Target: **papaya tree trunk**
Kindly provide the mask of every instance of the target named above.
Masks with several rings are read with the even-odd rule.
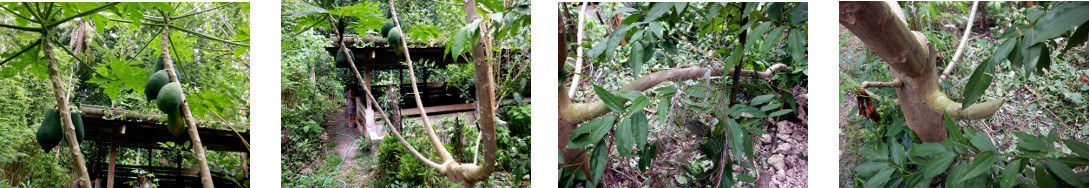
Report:
[[[71,117],[71,109],[67,100],[68,96],[66,87],[60,77],[60,72],[57,65],[57,61],[52,50],[52,42],[49,34],[43,33],[41,39],[42,50],[46,58],[46,62],[49,70],[49,77],[52,83],[54,91],[54,95],[57,101],[57,107],[64,127],[65,139],[68,143],[75,165],[81,187],[91,187],[89,175],[82,154]]]
[[[1004,100],[990,101],[976,104],[962,109],[961,104],[951,100],[940,90],[935,62],[938,54],[921,33],[909,30],[900,8],[896,3],[884,2],[840,2],[839,22],[854,34],[871,50],[884,60],[888,65],[894,79],[900,80],[902,84],[895,88],[898,97],[897,104],[901,106],[907,124],[923,142],[939,142],[944,140],[948,137],[943,120],[943,113],[948,113],[953,119],[979,119],[991,117],[999,108]]]
[[[186,97],[183,90],[181,97],[180,111],[185,121],[191,141],[192,148],[193,150],[200,169],[200,176],[203,187],[208,188],[214,187],[214,183],[207,162],[206,156],[198,130],[198,128],[186,101]],[[169,41],[170,27],[164,26],[162,28],[160,51],[163,61],[164,70],[167,72],[171,82],[178,82],[180,83],[176,73],[176,70],[169,52]],[[169,16],[163,16],[168,19],[164,21],[164,25],[169,25]]]

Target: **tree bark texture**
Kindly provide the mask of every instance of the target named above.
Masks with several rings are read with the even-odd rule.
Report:
[[[961,110],[961,104],[951,100],[940,90],[935,62],[938,54],[927,40],[925,36],[918,32],[910,31],[898,5],[891,2],[840,2],[840,11],[839,22],[856,36],[872,51],[884,60],[889,65],[893,78],[902,82],[896,89],[898,98],[897,103],[901,106],[907,124],[923,142],[939,142],[944,140],[948,137],[943,118],[943,112],[956,119],[979,119],[990,117],[1001,106],[1002,100],[983,102]]]

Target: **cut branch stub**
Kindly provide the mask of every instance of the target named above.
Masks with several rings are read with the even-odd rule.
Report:
[[[907,125],[923,142],[939,142],[945,140],[948,136],[942,117],[942,112],[949,112],[953,118],[962,119],[982,119],[992,116],[1005,100],[991,101],[974,105],[961,109],[960,104],[951,100],[940,90],[936,68],[937,53],[931,45],[921,33],[908,30],[907,23],[897,11],[901,10],[897,3],[884,2],[840,2],[840,23],[854,34],[871,50],[888,63],[893,77],[900,81],[900,87],[895,87],[898,97],[898,103],[902,108]]]

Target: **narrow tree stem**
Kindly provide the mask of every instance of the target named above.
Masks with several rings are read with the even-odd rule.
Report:
[[[440,139],[436,134],[427,114],[422,102],[417,85],[417,78],[415,74],[413,63],[407,45],[403,37],[400,40],[401,45],[396,47],[403,49],[409,72],[411,86],[415,98],[415,102],[418,109],[426,131],[433,147],[438,155],[443,159],[445,163],[453,161],[453,158],[443,145]],[[398,18],[395,4],[393,0],[389,0],[390,10],[394,24],[395,22],[395,28],[402,28]],[[481,95],[479,92],[477,95]]]
[[[181,97],[180,111],[188,128],[188,132],[191,139],[191,143],[200,171],[201,180],[203,187],[208,188],[214,187],[214,183],[207,162],[206,156],[200,136],[199,131],[188,105],[183,91]],[[171,82],[177,82],[180,84],[173,61],[168,49],[169,34],[169,27],[163,27],[160,41],[160,54],[163,60],[164,70],[168,70],[167,72]],[[168,25],[170,20],[166,20],[164,24]]]
[[[969,35],[974,24],[975,15],[977,7],[979,3],[978,1],[973,1],[973,6],[972,4],[971,10],[969,14],[969,18],[966,24],[967,25],[960,41],[957,49],[953,57],[943,72],[939,77],[939,82],[947,78],[951,73],[957,62],[961,56]]]

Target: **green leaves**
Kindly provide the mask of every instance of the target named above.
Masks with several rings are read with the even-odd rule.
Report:
[[[1074,153],[1081,157],[1081,158],[1089,160],[1089,144],[1086,144],[1076,140],[1070,139],[1063,139],[1063,143]]]
[[[567,146],[569,148],[581,148],[597,142],[603,138],[612,128],[616,119],[616,117],[612,115],[606,115],[606,116],[589,121],[581,125],[573,131]]]
[[[1019,183],[1017,179],[1024,165],[1022,162],[1022,159],[1013,159],[1006,165],[1004,170],[1002,171],[1000,183],[1002,188],[1009,188],[1014,186]]]
[[[932,160],[928,160],[923,167],[922,175],[926,179],[932,178],[940,174],[945,172],[956,157],[956,155],[947,151],[946,153],[942,153],[936,157],[935,156]]]
[[[773,22],[764,22],[760,24],[755,28],[754,28],[747,38],[745,44],[745,48],[749,50],[752,46],[756,45],[758,39],[762,38],[759,36],[763,36],[772,23]]]
[[[1046,163],[1046,164],[1051,170],[1047,172],[1053,172],[1055,176],[1057,176],[1062,180],[1068,183],[1077,187],[1085,187],[1085,184],[1082,179],[1074,174],[1073,170],[1064,163],[1058,160],[1053,158],[1049,158]]]
[[[764,38],[763,43],[760,47],[759,51],[764,52],[770,52],[771,48],[778,44],[779,41],[782,37],[783,31],[788,27],[778,27],[767,33],[767,36]]]
[[[608,148],[605,142],[600,142],[594,146],[592,155],[590,157],[590,173],[592,185],[596,185],[599,181],[602,175],[607,164],[608,152]]]
[[[962,104],[962,108],[967,108],[978,101],[993,81],[993,74],[997,63],[1005,59],[1016,46],[1016,40],[1007,40],[996,50],[994,55],[981,63],[974,71],[965,87],[963,96],[965,96]]]
[[[1035,44],[1048,39],[1054,38],[1072,29],[1076,26],[1085,23],[1089,20],[1089,11],[1085,11],[1089,8],[1089,3],[1080,2],[1076,3],[1070,3],[1058,4],[1051,8],[1037,23],[1034,27],[1038,33],[1033,38],[1029,38],[1029,44]]]
[[[791,10],[791,23],[797,25],[797,24],[801,24],[806,21],[808,20],[808,3],[806,2],[801,2],[794,6]]]
[[[594,84],[594,89],[599,98],[604,102],[606,106],[615,112],[620,113],[626,111],[626,107],[623,103],[617,96],[601,87],[602,86]]]
[[[468,51],[470,49],[466,47],[476,43],[479,37],[478,29],[482,19],[475,19],[474,21],[463,26],[456,32],[453,38],[447,46],[451,47],[446,49],[449,55],[453,55],[453,59],[457,59],[460,55]]]
[[[633,42],[631,51],[631,55],[628,62],[629,67],[633,70],[633,75],[640,75],[643,65],[646,60],[644,56],[644,48],[642,42]]]
[[[997,148],[995,147],[991,141],[989,136],[985,134],[979,133],[975,133],[977,134],[972,135],[969,141],[970,141],[973,146],[982,151],[988,151],[995,152]]]
[[[625,119],[620,122],[617,126],[615,133],[614,141],[616,145],[618,151],[622,157],[628,157],[632,155],[631,151],[634,141],[632,129],[632,123],[631,119]]]
[[[644,21],[653,21],[657,20],[663,15],[668,12],[674,7],[673,3],[663,2],[659,2],[654,4],[650,10],[646,15],[644,18]]]
[[[637,165],[637,168],[642,172],[646,172],[647,168],[651,163],[652,165],[653,160],[656,156],[658,145],[656,141],[655,143],[651,143],[646,149],[642,150],[642,154]]]
[[[753,98],[750,102],[751,105],[758,105],[763,104],[769,101],[773,98],[776,97],[776,94],[767,94],[765,95],[761,95]]]
[[[631,132],[632,132],[636,142],[636,147],[641,150],[643,150],[647,143],[648,136],[648,124],[647,119],[645,113],[640,110],[636,112],[630,116],[631,124]]]
[[[1085,43],[1089,38],[1089,20],[1078,27],[1069,38],[1065,47],[1062,52],[1064,54],[1070,49],[1075,46]]]
[[[795,29],[792,29],[788,36],[788,46],[790,50],[791,54],[793,58],[793,62],[802,62],[806,53],[806,49],[805,44],[806,46],[805,37],[803,31]]]
[[[748,148],[744,147],[745,140],[744,138],[745,134],[739,125],[734,121],[727,121],[729,131],[728,132],[730,141],[729,145],[730,149],[734,156],[742,156]]]
[[[969,165],[967,170],[964,174],[960,179],[955,181],[962,182],[969,179],[973,178],[990,170],[991,166],[995,164],[995,157],[993,152],[988,151],[984,151],[975,156],[973,160]]]

